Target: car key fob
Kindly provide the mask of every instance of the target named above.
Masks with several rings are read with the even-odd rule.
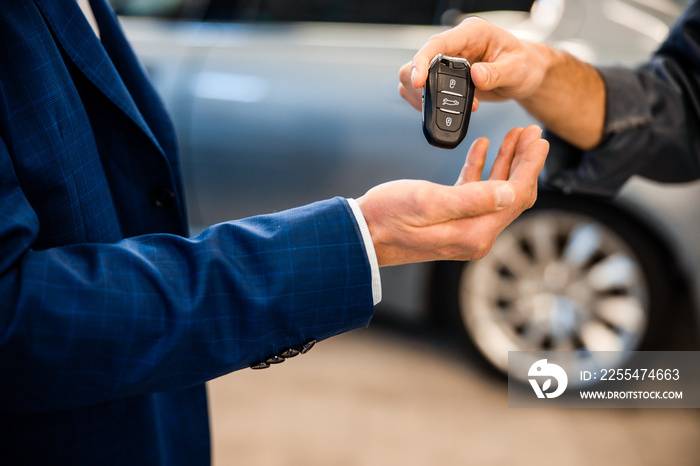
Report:
[[[471,79],[469,62],[465,59],[451,57],[439,54],[431,61],[425,86],[423,88],[423,101],[422,105],[423,131],[430,144],[438,147],[452,149],[459,145],[466,135],[470,118],[475,89]]]

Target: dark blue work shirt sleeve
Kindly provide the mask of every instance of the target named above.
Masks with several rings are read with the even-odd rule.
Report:
[[[616,67],[600,67],[599,71],[606,86],[606,115],[602,143],[592,151],[580,151],[548,131],[545,136],[551,143],[550,156],[545,169],[545,180],[548,184],[565,192],[604,196],[613,196],[631,176],[637,175],[660,182],[684,182],[700,178],[700,35],[700,2],[693,2],[671,31],[669,37],[647,63],[635,69]]]

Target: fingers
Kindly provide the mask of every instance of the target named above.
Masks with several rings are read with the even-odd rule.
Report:
[[[427,43],[417,52],[412,61],[402,72],[402,84],[408,90],[421,88],[426,82],[430,61],[438,54],[442,54],[465,58],[471,62],[471,74],[479,99],[483,101],[500,101],[510,99],[525,99],[538,90],[544,80],[548,65],[546,55],[533,43],[522,41],[509,32],[478,17],[469,17],[456,27],[431,37]]]
[[[541,140],[542,134],[542,129],[535,125],[531,125],[522,132],[517,142],[509,176],[512,176],[515,170],[525,157],[525,154],[530,154],[530,159],[527,163],[534,161],[537,157],[537,163],[539,163],[539,154],[537,153],[527,152],[531,145],[537,141]],[[546,153],[542,159],[542,165],[544,162],[544,158]]]
[[[499,149],[499,152],[493,164],[489,178],[491,180],[508,180],[520,162],[523,156],[531,144],[541,139],[542,131],[538,126],[534,125],[525,128],[516,128],[510,131],[504,139]]]
[[[479,181],[481,180],[482,173],[484,166],[489,143],[488,139],[484,138],[479,138],[473,142],[468,152],[465,162],[455,186],[470,182]]]
[[[479,106],[479,100],[475,97],[474,97],[472,105],[472,112],[474,112],[478,110]]]
[[[508,180],[531,144],[541,139],[542,129],[535,125],[524,128],[519,127],[511,130],[504,138],[490,172],[488,180]],[[456,184],[457,187],[462,184],[481,180],[489,143],[487,138],[479,138],[473,143],[468,152],[467,157]]]
[[[447,54],[446,50],[444,50],[444,42],[439,39],[439,36],[435,36],[430,39],[426,45],[417,52],[409,66],[408,75],[410,86],[415,89],[419,89],[423,87],[427,79],[428,72],[430,61],[439,53]]]
[[[510,174],[512,164],[515,154],[516,147],[519,139],[524,129],[520,127],[513,129],[505,136],[491,170],[489,178],[491,180],[507,180]]]
[[[536,126],[530,126],[524,130],[518,142],[509,180],[513,185],[518,193],[519,198],[518,205],[521,210],[527,209],[533,206],[537,198],[538,184],[538,177],[543,168],[549,149],[549,143],[541,137],[542,130]]]
[[[427,43],[417,52],[411,63],[410,77],[413,88],[421,88],[425,83],[430,62],[437,54],[444,54],[457,57],[464,57],[473,63],[482,59],[492,45],[493,41],[497,42],[508,33],[478,17],[469,17],[457,26],[449,30],[431,37]]]
[[[549,143],[545,140],[540,138],[535,140],[525,147],[522,152],[516,156],[519,160],[514,164],[509,181],[518,184],[530,184],[535,183],[539,174],[543,168],[549,149]]]
[[[403,82],[399,84],[398,89],[399,95],[403,98],[414,108],[419,111],[422,111],[422,95],[421,90],[415,89],[410,86],[410,84],[408,88]]]

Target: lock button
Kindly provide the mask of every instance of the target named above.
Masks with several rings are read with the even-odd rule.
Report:
[[[442,74],[438,74],[438,92],[443,93],[456,94],[463,97],[466,96],[467,90],[467,80],[463,78]]]

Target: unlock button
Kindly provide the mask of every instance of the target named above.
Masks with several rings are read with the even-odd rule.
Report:
[[[447,131],[458,131],[462,124],[462,120],[463,114],[457,113],[447,112],[439,108],[436,115],[436,121],[438,128]]]

